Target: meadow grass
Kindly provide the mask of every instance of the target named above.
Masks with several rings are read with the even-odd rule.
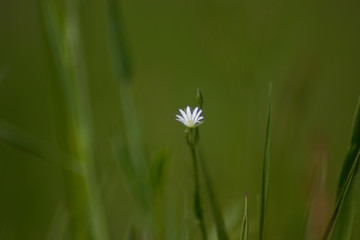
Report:
[[[0,120],[0,138],[10,146],[20,151],[44,160],[59,167],[62,171],[62,178],[66,187],[66,206],[58,208],[67,214],[60,215],[55,223],[66,222],[64,229],[50,230],[56,228],[55,224],[49,228],[48,238],[85,240],[89,239],[102,240],[123,238],[109,233],[109,220],[105,209],[104,196],[94,151],[96,147],[95,140],[92,106],[88,83],[87,70],[85,63],[79,19],[80,1],[65,1],[63,5],[53,1],[41,0],[43,23],[57,76],[54,84],[60,93],[55,101],[63,108],[60,122],[66,126],[66,133],[61,133],[71,146],[73,153],[65,153],[57,148],[5,121]],[[144,139],[133,92],[133,72],[129,49],[124,32],[122,16],[117,1],[107,0],[107,26],[109,30],[109,48],[112,76],[116,84],[119,95],[119,108],[123,121],[120,134],[115,134],[112,143],[118,163],[135,199],[138,218],[129,219],[130,224],[125,239],[151,239],[161,240],[170,238],[166,232],[168,227],[164,215],[168,209],[163,195],[166,174],[171,174],[167,167],[170,161],[171,151],[167,149],[161,150],[151,158],[144,147]],[[207,163],[202,151],[206,147],[199,149],[198,145],[200,140],[200,127],[187,129],[185,138],[191,153],[181,151],[182,157],[190,155],[192,164],[187,171],[193,173],[191,181],[192,185],[187,190],[192,193],[191,203],[184,202],[182,222],[175,226],[179,233],[174,239],[206,239],[211,239],[209,232],[210,221],[214,223],[216,231],[216,238],[220,240],[240,239],[244,240],[257,238],[261,240],[269,238],[265,230],[271,227],[266,222],[270,173],[270,148],[272,109],[272,87],[270,83],[268,110],[265,137],[265,147],[263,156],[258,219],[250,219],[248,194],[245,194],[242,221],[237,223],[235,233],[229,230],[216,191]],[[357,205],[359,184],[358,173],[360,150],[360,101],[355,116],[353,131],[349,149],[345,157],[338,185],[335,203],[322,239],[351,239]],[[202,110],[204,101],[201,91],[196,91],[197,104]],[[4,68],[0,72],[0,84],[6,76]],[[257,221],[256,227],[250,225]]]

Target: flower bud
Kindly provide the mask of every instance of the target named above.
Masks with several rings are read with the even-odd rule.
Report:
[[[201,92],[199,88],[198,87],[196,95],[196,99],[197,103],[200,108],[201,109],[202,109],[203,103],[203,97]]]

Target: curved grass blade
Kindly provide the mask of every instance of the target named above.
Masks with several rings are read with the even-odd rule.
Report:
[[[358,151],[359,151],[360,145],[360,100],[359,100],[357,108],[357,110],[354,121],[353,131],[351,140],[351,144],[344,161],[344,163],[340,177],[339,181],[339,185],[337,191],[337,200],[339,200],[341,193],[344,189],[345,183],[350,172],[354,161]]]
[[[326,229],[322,238],[324,240],[329,239],[329,237],[330,237],[337,219],[338,219],[339,214],[347,193],[354,177],[355,173],[359,160],[360,151],[359,151],[351,169],[351,170],[345,183],[344,184],[344,188],[340,195],[339,199],[337,202],[332,215]]]
[[[242,227],[241,240],[247,240],[248,238],[249,225],[248,224],[248,214],[247,193],[245,193],[245,198],[244,215],[242,225]]]
[[[210,205],[211,210],[213,215],[216,227],[217,235],[219,240],[227,240],[229,239],[225,225],[221,211],[218,205],[212,185],[211,180],[206,167],[201,151],[198,151],[199,155],[199,161],[203,175],[206,189]]]
[[[149,181],[152,189],[154,193],[154,195],[157,195],[162,190],[164,183],[166,168],[168,161],[170,153],[169,150],[164,149],[154,156],[151,162],[150,161],[149,171],[148,176],[149,174]]]
[[[264,155],[263,164],[262,186],[261,194],[260,211],[259,233],[259,239],[262,240],[264,237],[265,220],[266,214],[266,205],[268,189],[269,176],[270,158],[270,126],[271,122],[272,100],[272,85],[270,82],[269,107],[267,125],[266,138]]]
[[[358,103],[357,111],[355,115],[354,124],[350,147],[345,158],[344,163],[340,177],[336,200],[336,204],[334,208],[333,212],[323,236],[322,239],[329,239],[334,229],[336,221],[340,216],[342,219],[339,223],[339,227],[337,233],[343,240],[346,235],[347,237],[346,239],[350,238],[353,221],[353,217],[350,216],[355,210],[356,205],[353,198],[356,195],[349,195],[352,191],[357,188],[358,183],[354,182],[353,180],[358,171],[360,148],[360,100]],[[345,214],[339,215],[341,210]]]
[[[16,127],[11,124],[4,121],[5,120],[0,119],[0,140],[20,150],[28,153],[38,158],[45,160],[54,164],[68,171],[79,175],[84,176],[84,172],[80,164],[79,160],[62,152],[55,147],[27,132]]]
[[[149,184],[151,188],[152,208],[152,216],[153,214],[152,223],[153,221],[152,227],[152,231],[154,235],[153,239],[164,240],[166,233],[165,220],[164,216],[166,211],[163,206],[165,205],[164,198],[164,187],[166,183],[166,170],[168,163],[170,152],[169,150],[163,149],[156,154],[151,161],[149,167],[148,178]]]

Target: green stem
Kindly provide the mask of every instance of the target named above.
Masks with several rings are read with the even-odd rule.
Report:
[[[200,195],[199,176],[199,172],[197,156],[195,146],[189,144],[191,152],[193,162],[194,174],[195,191],[194,192],[194,212],[196,217],[199,222],[201,232],[203,240],[207,240],[206,228],[205,227],[201,202]]]

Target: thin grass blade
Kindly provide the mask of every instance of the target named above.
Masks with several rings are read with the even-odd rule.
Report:
[[[359,101],[354,121],[353,131],[351,140],[351,144],[344,161],[344,163],[340,177],[339,182],[337,193],[337,200],[339,200],[342,191],[343,191],[345,183],[351,170],[354,161],[358,151],[359,151],[360,145],[360,99]]]
[[[332,215],[329,222],[324,234],[322,238],[324,240],[329,239],[329,237],[330,237],[337,219],[338,219],[339,214],[347,193],[354,177],[357,166],[359,159],[360,151],[359,151],[351,169],[351,170],[345,183],[344,184],[344,188],[340,195],[335,207]]]
[[[154,194],[155,195],[162,190],[164,184],[165,172],[166,167],[169,157],[169,151],[167,150],[163,150],[156,154],[150,163],[149,171],[148,176],[149,174],[149,181],[153,190]]]
[[[229,239],[221,211],[218,205],[212,185],[211,180],[206,167],[205,162],[202,156],[200,150],[199,152],[199,161],[204,178],[209,202],[214,219],[216,227],[218,239],[221,240],[227,240]]]
[[[121,107],[121,111],[124,119],[124,123],[121,130],[124,132],[124,142],[125,140],[129,159],[132,163],[134,170],[139,178],[138,180],[144,187],[147,183],[146,175],[147,163],[147,157],[144,151],[143,146],[141,130],[141,127],[138,120],[131,83],[132,77],[132,68],[129,50],[125,37],[120,5],[118,1],[114,0],[106,0],[107,7],[109,31],[109,50],[111,58],[111,67],[115,81],[117,80],[119,91]],[[150,193],[147,193],[147,188],[143,187],[144,193],[144,199],[139,200],[145,202],[149,202]]]
[[[80,165],[79,160],[75,158],[64,153],[55,147],[48,143],[25,131],[1,119],[0,120],[0,140],[8,144],[13,147],[30,154],[40,159],[47,161],[56,165],[63,169],[78,175],[84,175],[84,172]]]
[[[260,212],[259,233],[259,239],[262,240],[264,237],[265,224],[266,210],[266,206],[268,190],[269,177],[270,159],[270,134],[271,136],[270,127],[271,123],[272,101],[272,84],[270,83],[269,105],[268,119],[267,122],[266,138],[264,155],[263,164],[262,186],[261,193]]]
[[[249,225],[248,224],[248,205],[247,201],[248,201],[247,197],[247,193],[245,193],[245,198],[244,211],[244,215],[242,225],[242,227],[241,240],[247,240],[248,238]]]

